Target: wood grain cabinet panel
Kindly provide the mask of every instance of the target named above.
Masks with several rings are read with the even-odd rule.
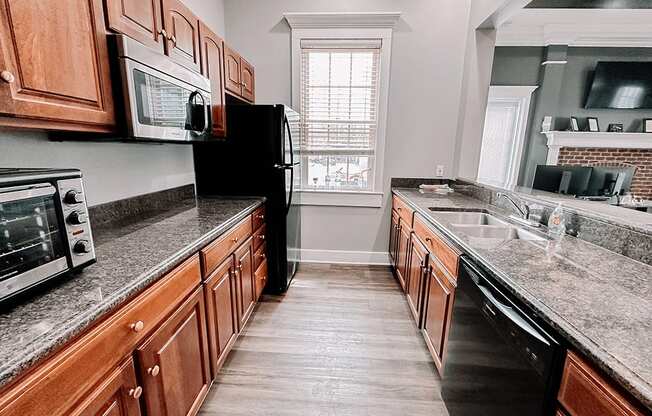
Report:
[[[133,360],[130,358],[114,371],[107,375],[99,386],[87,395],[87,398],[75,409],[68,414],[71,416],[141,416],[139,396],[142,394],[142,387],[138,383],[136,376]]]
[[[569,351],[566,359],[558,396],[559,401],[570,416],[643,416],[643,412],[635,405],[626,398],[622,394],[587,363],[575,353]]]
[[[399,222],[399,226],[397,248],[397,261],[396,276],[403,290],[407,290],[406,282],[407,284],[407,269],[409,260],[410,238],[412,230],[406,223],[405,225],[402,219]]]
[[[265,259],[256,269],[255,278],[256,300],[258,300],[262,294],[265,288],[268,278],[268,264]]]
[[[434,254],[454,278],[458,276],[459,259],[460,253],[445,242],[445,239],[438,233],[431,229],[419,215],[414,215],[414,232],[424,244],[430,253]]]
[[[255,285],[253,265],[253,249],[252,240],[250,237],[235,253],[235,258],[238,294],[238,309],[239,327],[241,331],[244,327],[252,312],[256,302]]]
[[[413,220],[414,210],[408,206],[409,205],[398,197],[394,195],[393,198],[393,209],[397,212],[404,222],[412,228],[413,224]]]
[[[183,416],[196,414],[208,391],[211,381],[207,335],[206,330],[204,297],[202,289],[198,288],[144,344],[137,348],[136,352],[138,359],[140,376],[143,381],[143,399],[148,416]]]
[[[407,287],[406,294],[410,310],[418,327],[421,327],[421,315],[423,295],[423,288],[424,278],[428,265],[427,261],[428,257],[428,252],[422,243],[412,233],[411,246],[409,260],[409,264],[407,268]]]
[[[431,256],[429,259],[429,264],[428,279],[426,287],[426,297],[424,301],[424,316],[422,332],[440,374],[443,372],[443,364],[445,359],[446,345],[451,321],[453,304],[455,295],[455,287],[454,280],[439,261]]]
[[[390,229],[389,252],[391,264],[395,268],[397,264],[397,255],[399,232],[399,218],[398,213],[394,210],[392,210]]]
[[[204,269],[204,276],[207,276],[215,270],[227,256],[231,255],[236,248],[252,234],[252,218],[248,216],[223,235],[219,237],[200,252]]]
[[[0,125],[19,127],[30,127],[60,130],[112,131],[115,125],[115,114],[112,93],[108,51],[102,0],[5,0],[0,5],[0,69],[2,75],[0,82]]]
[[[224,41],[212,31],[201,21],[199,25],[201,56],[201,73],[211,81],[212,130],[213,137],[226,137],[226,121],[224,63]]]
[[[199,72],[201,67],[200,56],[199,27],[199,19],[183,3],[178,0],[162,0],[163,10],[164,27],[167,34],[166,50],[169,57],[178,63],[192,70]]]
[[[238,96],[242,96],[242,82],[241,78],[242,76],[240,55],[235,51],[231,49],[228,45],[225,45],[224,51],[225,79],[225,84],[226,90]]]
[[[260,228],[265,222],[265,208],[266,207],[262,206],[256,210],[252,215],[253,229],[256,230]]]
[[[211,357],[211,367],[215,377],[237,337],[238,331],[237,304],[234,256],[232,255],[217,268],[205,283],[205,291],[209,340],[209,346]]]
[[[253,103],[255,100],[255,74],[254,67],[248,62],[243,58],[241,58],[241,68],[242,96],[244,99]]]
[[[164,52],[164,44],[166,40],[162,24],[161,8],[161,4],[160,0],[105,0],[106,6],[108,28],[112,30],[126,35],[162,53]]]

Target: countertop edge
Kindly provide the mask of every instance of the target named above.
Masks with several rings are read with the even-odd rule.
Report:
[[[444,226],[435,220],[420,206],[412,202],[410,196],[402,193],[400,189],[392,188],[392,194],[399,196],[429,224],[451,241],[464,252],[488,269],[503,285],[507,289],[536,311],[540,317],[559,331],[561,336],[589,358],[593,363],[617,382],[622,388],[626,390],[650,409],[652,409],[652,389],[641,377],[618,360],[556,313],[549,307],[541,302],[533,296],[524,288],[515,283],[510,277],[489,263],[471,247],[461,240]]]
[[[0,373],[0,392],[4,391],[17,382],[33,367],[39,364],[68,345],[103,319],[122,307],[141,293],[186,259],[206,246],[240,221],[244,219],[265,203],[265,198],[252,198],[252,204],[210,231],[168,257],[157,266],[135,277],[132,284],[107,299],[103,306],[89,310],[89,312],[63,324],[66,330],[53,334],[52,341],[41,344],[21,359],[4,364],[5,370]]]

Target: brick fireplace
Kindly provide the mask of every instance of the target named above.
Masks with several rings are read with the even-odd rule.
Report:
[[[652,134],[638,133],[551,132],[547,133],[549,151],[547,161],[548,165],[594,166],[612,166],[635,167],[636,171],[632,180],[631,192],[637,197],[652,200]]]

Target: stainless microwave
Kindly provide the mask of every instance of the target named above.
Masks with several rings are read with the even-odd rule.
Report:
[[[176,63],[166,56],[124,35],[114,35],[122,88],[126,126],[129,138],[161,141],[188,142],[205,138],[211,132],[211,104],[210,100],[211,90],[210,81],[205,77]]]
[[[5,300],[72,270],[78,270],[95,262],[96,258],[83,185],[81,171],[73,169],[15,169],[1,168],[0,173],[0,302]]]

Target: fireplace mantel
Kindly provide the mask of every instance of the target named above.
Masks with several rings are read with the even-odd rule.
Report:
[[[562,147],[589,148],[646,149],[652,149],[652,134],[648,133],[625,133],[603,132],[584,132],[562,131],[552,131],[550,132],[543,132],[547,138],[548,153],[547,160],[547,165],[556,165],[559,157],[559,152]]]

